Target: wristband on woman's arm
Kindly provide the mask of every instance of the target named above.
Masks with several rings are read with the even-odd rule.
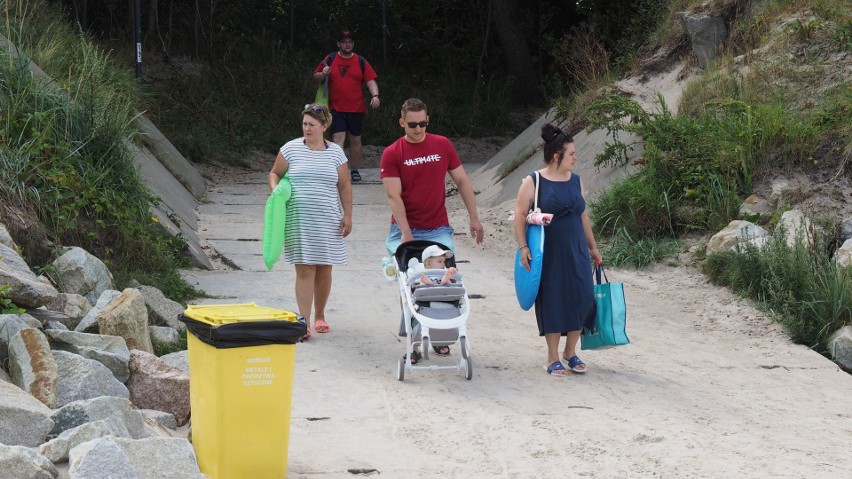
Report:
[[[528,245],[526,244],[523,245],[518,248],[520,250],[524,248],[528,248]]]

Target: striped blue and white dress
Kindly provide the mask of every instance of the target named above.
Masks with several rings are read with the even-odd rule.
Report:
[[[348,161],[344,153],[336,143],[326,141],[326,150],[318,151],[309,149],[301,137],[287,143],[279,150],[288,162],[288,177],[292,186],[292,194],[287,204],[285,230],[284,256],[289,264],[338,265],[347,264],[346,250],[340,228],[343,212],[337,187],[338,177],[337,168]]]

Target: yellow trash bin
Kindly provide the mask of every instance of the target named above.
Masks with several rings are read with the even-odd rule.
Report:
[[[286,478],[295,351],[295,345],[306,333],[305,319],[295,313],[247,303],[215,305],[189,305],[179,319],[187,325],[192,425],[192,441],[201,471],[213,479]]]

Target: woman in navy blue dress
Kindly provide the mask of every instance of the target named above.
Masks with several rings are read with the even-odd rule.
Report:
[[[597,265],[602,263],[602,257],[597,247],[585,201],[585,192],[580,177],[573,172],[577,159],[573,138],[551,124],[544,124],[541,135],[544,143],[545,168],[538,170],[540,179],[538,205],[542,213],[554,214],[551,222],[546,226],[540,288],[534,305],[540,336],[544,336],[547,344],[548,356],[545,368],[549,375],[564,376],[569,374],[562,362],[564,359],[569,369],[577,373],[585,373],[586,365],[576,356],[576,347],[584,327],[594,327],[595,313],[591,260]],[[529,263],[532,258],[526,240],[526,217],[533,204],[536,176],[533,172],[523,180],[516,201],[514,216],[514,230],[521,254],[521,262],[529,271]],[[559,342],[563,335],[567,339],[561,359],[559,355]]]

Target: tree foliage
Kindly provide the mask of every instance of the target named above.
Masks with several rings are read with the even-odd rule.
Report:
[[[145,50],[168,56],[189,56],[209,61],[223,58],[237,43],[250,45],[256,49],[277,48],[314,56],[334,50],[337,33],[343,28],[355,32],[358,50],[383,68],[405,69],[415,76],[439,78],[448,90],[460,83],[510,77],[515,83],[512,89],[516,101],[521,104],[542,104],[542,79],[554,70],[560,44],[582,25],[588,25],[600,35],[602,44],[615,54],[628,54],[635,50],[639,39],[660,19],[660,13],[671,0],[583,0],[579,1],[541,0],[526,1],[512,0],[434,0],[426,2],[410,2],[403,0],[332,0],[321,2],[310,0],[243,0],[236,2],[209,0],[149,0],[141,2],[141,21]],[[105,40],[133,45],[133,0],[107,0],[95,3],[84,0],[62,0],[71,16],[81,27]]]

